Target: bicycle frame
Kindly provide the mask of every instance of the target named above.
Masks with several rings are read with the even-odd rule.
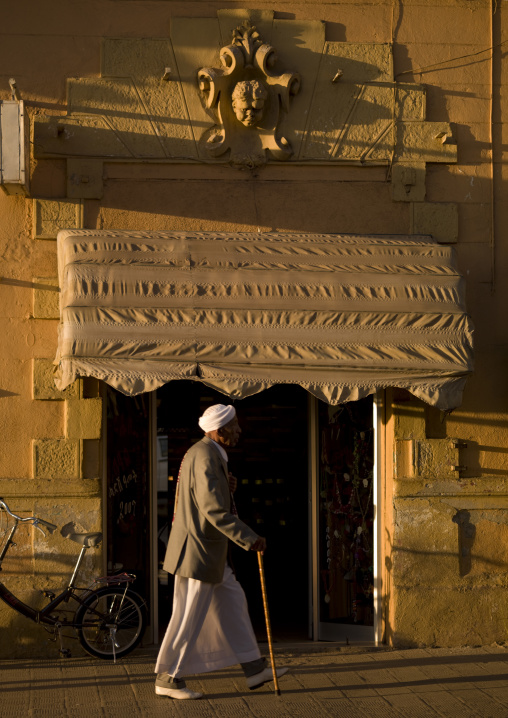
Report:
[[[116,663],[117,651],[119,656],[125,655],[136,647],[142,639],[146,620],[145,614],[146,602],[134,592],[129,592],[129,586],[137,576],[125,573],[97,578],[85,588],[74,585],[86,550],[99,544],[103,534],[66,534],[72,540],[82,546],[68,584],[57,597],[52,591],[42,591],[50,601],[43,609],[35,609],[18,598],[0,581],[0,599],[14,610],[37,624],[42,624],[54,636],[53,641],[60,639],[60,656],[69,657],[71,653],[63,644],[62,629],[73,628],[76,632],[76,637],[86,652],[93,656],[107,659],[112,658]],[[42,526],[51,533],[58,529],[56,525],[35,516],[24,518],[13,513],[0,497],[0,508],[15,520],[0,551],[0,569],[10,547],[16,545],[13,540],[20,522],[27,522],[40,529],[45,536]],[[72,599],[78,606],[58,610],[61,603],[67,603]],[[116,643],[124,627],[128,630],[121,635],[127,642]],[[130,616],[135,616],[135,624],[129,624]],[[108,649],[104,650],[105,640],[108,644]],[[72,618],[67,618],[67,613],[72,613]],[[128,607],[123,615],[124,606]],[[106,596],[106,603],[101,602]]]
[[[5,585],[0,581],[0,599],[19,613],[23,615],[36,623],[42,624],[67,626],[71,627],[75,624],[71,621],[63,620],[50,615],[62,602],[67,602],[72,598],[82,605],[83,602],[76,592],[77,591],[87,592],[91,589],[78,589],[74,584],[75,579],[86,551],[88,547],[83,546],[78,557],[68,586],[57,596],[52,599],[49,604],[42,609],[38,610],[26,604],[9,591]],[[2,563],[10,546],[15,545],[13,539],[18,527],[18,522],[16,519],[14,524],[10,531],[5,544],[0,554],[0,572],[2,569]]]

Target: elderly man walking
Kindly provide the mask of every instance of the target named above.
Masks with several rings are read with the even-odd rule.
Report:
[[[212,671],[237,664],[241,664],[249,689],[257,688],[273,678],[272,671],[261,656],[248,613],[245,595],[227,562],[228,540],[232,541],[246,550],[265,551],[266,542],[238,518],[231,493],[237,482],[228,472],[226,449],[238,443],[241,432],[234,406],[217,404],[208,408],[199,420],[199,425],[205,434],[204,438],[189,449],[182,462],[178,479],[174,517],[164,565],[165,570],[175,575],[173,611],[156,663],[156,694],[178,699],[197,699],[203,695],[186,687],[183,677],[192,674]],[[276,675],[282,675],[289,669],[279,668]]]

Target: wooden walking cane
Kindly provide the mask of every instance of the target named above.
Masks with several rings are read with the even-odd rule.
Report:
[[[263,562],[263,554],[259,551],[257,551],[259,567],[263,602],[269,649],[271,664],[276,695],[280,696],[281,694],[278,684],[278,680],[276,670],[272,643],[271,628],[268,606]]]

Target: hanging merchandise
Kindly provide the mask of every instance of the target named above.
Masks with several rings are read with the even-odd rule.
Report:
[[[372,400],[367,399],[338,407],[320,407],[320,506],[321,544],[322,609],[325,620],[362,625],[373,625],[373,542],[372,538],[373,518],[373,445]]]

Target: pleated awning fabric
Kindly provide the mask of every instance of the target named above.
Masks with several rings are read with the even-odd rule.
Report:
[[[463,280],[458,273],[453,249],[422,236],[372,236],[303,234],[63,230],[57,235],[61,307],[56,384],[62,390],[80,376],[93,376],[130,395],[153,390],[174,379],[198,380],[234,398],[242,398],[277,384],[298,384],[330,405],[355,400],[387,387],[399,387],[446,411],[460,405],[465,380],[472,369],[472,326],[465,309]]]

